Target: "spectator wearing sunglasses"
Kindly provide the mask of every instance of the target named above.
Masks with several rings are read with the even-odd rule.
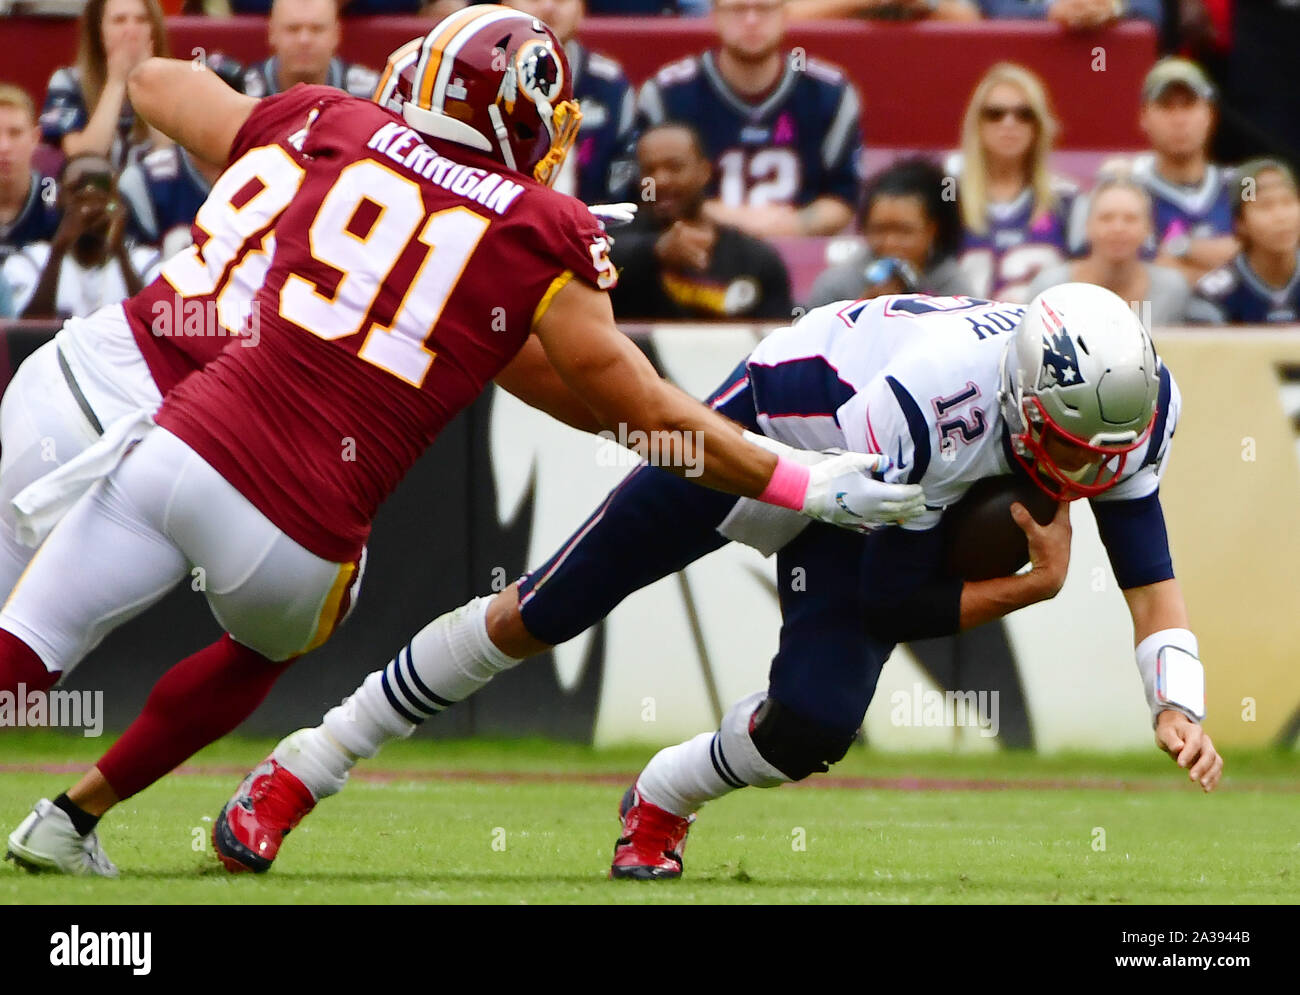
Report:
[[[108,157],[95,153],[85,153],[69,159],[60,175],[58,201],[64,215],[51,242],[35,243],[12,255],[4,264],[3,273],[13,292],[14,309],[23,318],[83,317],[104,306],[140,292],[156,275],[158,252],[145,246],[129,250],[124,239],[127,210],[117,191],[116,177]]]
[[[954,182],[964,230],[960,261],[977,297],[1027,303],[1029,284],[1041,269],[1058,263],[1067,255],[1067,228],[1077,189],[1072,183],[1049,173],[1048,164],[1057,127],[1043,83],[1031,71],[1009,62],[993,66],[978,84],[964,115],[961,152],[949,158],[948,171]]]

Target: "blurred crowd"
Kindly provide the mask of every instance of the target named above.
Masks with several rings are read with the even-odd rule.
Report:
[[[616,315],[627,320],[783,320],[830,301],[905,292],[1021,301],[1067,280],[1097,283],[1139,306],[1146,323],[1300,323],[1300,198],[1293,164],[1300,153],[1300,92],[1280,75],[1300,34],[1300,0],[712,0],[515,0],[510,4],[545,20],[565,43],[583,116],[579,140],[556,185],[588,203],[627,201],[640,205],[636,221],[615,233],[612,257],[622,273],[613,297]],[[139,61],[169,52],[165,14],[263,14],[267,24],[265,58],[245,65],[212,53],[205,60],[230,86],[259,97],[308,81],[370,97],[378,74],[338,55],[346,22],[333,0],[87,0],[80,8],[78,48],[40,98],[0,83],[0,317],[50,318],[83,314],[141,289],[167,257],[192,245],[192,223],[221,164],[197,161],[132,114],[125,79]],[[1058,123],[1046,85],[1028,67],[993,64],[970,95],[952,153],[937,159],[906,155],[865,176],[859,94],[843,70],[785,42],[790,20],[839,17],[966,20],[986,18],[1046,19],[1083,32],[1129,18],[1156,26],[1165,55],[1147,73],[1139,97],[1146,150],[1105,160],[1084,183],[1054,171]],[[577,41],[583,16],[711,14],[716,41],[708,50],[666,65],[636,89],[616,62]],[[349,0],[341,13],[447,15],[465,0]],[[825,267],[799,294],[792,287],[789,253],[812,251]]]

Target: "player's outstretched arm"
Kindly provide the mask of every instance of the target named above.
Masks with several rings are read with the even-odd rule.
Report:
[[[236,92],[205,66],[189,61],[154,57],[144,61],[132,71],[128,78],[128,95],[133,109],[152,125],[202,159],[215,164],[225,164],[237,133],[257,105],[257,100]]]
[[[739,427],[663,380],[632,342],[617,330],[607,293],[572,279],[555,295],[534,329],[549,361],[562,381],[585,403],[602,427],[622,438],[641,441],[636,448],[665,470],[713,488],[790,508],[826,522],[857,528],[915,517],[924,511],[923,494],[918,486],[886,484],[871,478],[870,473],[884,467],[888,459],[874,454],[845,453],[808,466],[749,443]]]
[[[1040,526],[1022,503],[1011,504],[1011,516],[1027,536],[1032,570],[1026,573],[980,581],[967,581],[961,586],[960,625],[965,630],[999,618],[1035,603],[1053,598],[1063,586],[1068,570],[1072,535],[1068,503],[1061,502],[1053,521]]]
[[[523,347],[495,379],[496,384],[525,403],[572,427],[586,432],[597,433],[603,426],[583,400],[568,387],[554,370],[537,335],[530,335]]]
[[[1138,661],[1149,703],[1155,716],[1156,743],[1207,792],[1212,791],[1219,781],[1223,767],[1223,760],[1193,713],[1204,715],[1204,678],[1181,590],[1175,578],[1123,590],[1133,619]]]

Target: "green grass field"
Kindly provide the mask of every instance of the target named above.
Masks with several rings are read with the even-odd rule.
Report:
[[[192,763],[225,772],[174,775],[116,809],[100,826],[105,848],[123,871],[120,880],[72,880],[0,867],[0,902],[13,904],[432,903],[1158,903],[1295,903],[1300,890],[1300,762],[1293,754],[1231,753],[1220,790],[1206,797],[1158,751],[1133,756],[895,755],[856,749],[834,770],[838,778],[874,779],[864,784],[741,791],[703,809],[685,852],[686,876],[677,882],[612,882],[604,879],[618,826],[614,811],[623,788],[652,752],[641,748],[602,751],[541,741],[395,744],[369,765],[383,780],[355,780],[342,794],[323,803],[288,840],[273,870],[265,876],[229,876],[212,857],[208,835],[214,817],[245,769],[268,753],[271,743],[232,739],[209,747]],[[15,767],[93,762],[104,743],[43,733],[5,733],[0,754],[0,826],[6,836],[40,796],[52,797],[76,779],[70,773],[20,772]]]

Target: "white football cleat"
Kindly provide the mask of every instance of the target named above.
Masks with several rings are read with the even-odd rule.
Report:
[[[94,831],[83,837],[77,833],[68,815],[47,799],[41,799],[32,811],[9,837],[6,859],[30,871],[51,871],[80,876],[118,877],[119,871],[104,852]]]

